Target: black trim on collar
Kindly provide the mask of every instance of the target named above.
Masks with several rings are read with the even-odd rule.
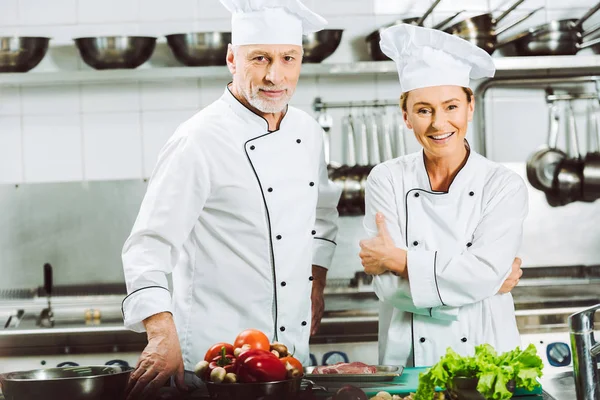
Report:
[[[161,286],[159,285],[153,285],[155,286],[150,286],[138,289],[127,295],[122,301],[121,309],[123,317],[124,319],[124,303],[129,297],[138,292],[142,290],[153,288],[160,288],[166,290],[170,293],[169,289]]]
[[[422,153],[422,157],[423,167],[425,171],[429,185],[430,191],[437,194],[445,194],[449,193],[450,187],[454,182],[456,178],[468,163],[471,156],[471,149],[469,144],[466,138],[464,141],[466,145],[467,152],[467,156],[465,161],[451,181],[447,191],[433,191],[432,186],[430,179],[425,162],[425,152]]]
[[[249,155],[247,149],[247,144],[252,141],[265,137],[273,133],[274,132],[267,132],[267,133],[249,140],[244,143],[244,151],[254,174],[257,180],[265,208],[268,228],[270,249],[272,264],[273,285],[274,317],[274,340],[278,341],[278,315],[277,292],[277,283],[275,263],[274,249],[272,237],[272,232],[270,216],[267,202],[260,179]]]
[[[256,116],[262,119],[265,123],[267,127],[266,129],[268,133],[273,133],[279,131],[284,119],[287,115],[289,110],[289,105],[286,104],[286,106],[285,111],[281,120],[279,123],[279,128],[273,131],[269,130],[269,124],[267,120],[263,116],[258,114],[253,110],[249,108],[244,104],[231,92],[229,85],[233,82],[229,82],[226,86],[227,91],[228,91],[233,99],[234,99],[242,106],[247,110],[252,113]],[[253,139],[257,139],[263,136],[259,136],[259,137]]]
[[[316,239],[326,241],[331,243],[337,246],[337,243],[335,241],[320,237],[315,237],[312,239]]]

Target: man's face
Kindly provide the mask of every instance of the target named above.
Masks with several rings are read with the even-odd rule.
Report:
[[[254,108],[263,113],[277,113],[283,111],[292,97],[298,83],[302,62],[302,47],[295,45],[244,45],[233,48],[230,46],[227,57],[228,66],[233,76],[233,84],[237,92]]]

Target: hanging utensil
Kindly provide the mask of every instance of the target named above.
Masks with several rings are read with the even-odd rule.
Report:
[[[53,284],[53,274],[52,267],[49,263],[45,263],[43,267],[44,277],[44,288],[47,298],[47,307],[42,310],[38,319],[38,326],[45,328],[49,328],[53,327],[55,323],[54,318],[54,314],[52,310],[51,303],[51,299]]]
[[[593,130],[595,142],[595,146],[590,145],[588,149],[594,148],[594,151],[588,151],[583,162],[583,187],[582,192],[583,201],[592,202],[600,198],[600,119],[599,115],[600,109],[596,108],[592,108],[591,113],[592,111]],[[600,103],[597,98],[596,102]],[[598,87],[598,82],[595,83]]]
[[[362,115],[353,118],[353,132],[355,133],[356,164],[359,166],[365,166],[369,165],[368,142],[368,138],[367,125],[365,119],[364,108]]]
[[[375,61],[386,61],[390,60],[381,50],[380,46],[381,32],[389,27],[403,23],[413,25],[422,26],[424,21],[438,5],[441,0],[435,0],[427,11],[422,16],[397,20],[390,24],[386,25],[371,33],[365,39],[367,43],[370,56]]]
[[[333,125],[333,118],[328,114],[326,109],[322,109],[324,110],[318,115],[317,121],[322,128],[324,132],[324,147],[325,161],[328,166],[331,160],[330,159],[331,154],[330,143],[330,131]]]
[[[569,131],[569,149],[572,150],[573,157],[564,159],[559,166],[556,175],[556,186],[562,206],[582,199],[582,182],[583,164],[580,156],[578,138],[575,117],[571,104],[569,103],[567,109],[568,113]]]
[[[467,11],[465,10],[460,10],[451,16],[445,19],[439,23],[434,26],[433,26],[432,30],[433,29],[443,30],[444,26],[445,26],[453,20],[458,16],[463,13]]]
[[[554,191],[554,179],[556,170],[561,161],[567,157],[565,153],[557,148],[558,135],[559,129],[559,113],[558,104],[554,102],[549,102],[549,128],[547,142],[542,148],[531,155],[528,159],[526,169],[528,180],[533,187],[544,192],[550,192]]]
[[[345,156],[344,161],[344,165],[351,166],[356,165],[356,157],[355,136],[353,131],[352,122],[352,117],[350,113],[342,118],[342,129],[343,147]]]
[[[393,158],[391,139],[391,126],[385,112],[384,111],[379,113],[379,120],[381,123],[380,137],[379,137],[381,161],[385,161],[389,160]]]
[[[399,112],[393,112],[393,121],[395,137],[394,144],[394,157],[400,157],[406,155],[407,151],[406,150],[406,142],[404,128],[404,122],[402,116]]]
[[[374,108],[371,115],[368,119],[369,123],[368,125],[369,133],[368,141],[369,161],[369,165],[376,165],[381,162],[380,147],[379,142],[378,123],[377,119]]]

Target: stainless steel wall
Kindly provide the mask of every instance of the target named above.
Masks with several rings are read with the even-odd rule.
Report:
[[[55,284],[122,282],[123,276],[120,255],[122,246],[133,224],[146,187],[144,181],[128,181],[37,184],[14,186],[0,186],[0,288],[28,288],[42,284],[42,265],[49,261],[55,268]],[[552,208],[546,202],[542,193],[530,187],[530,213],[525,223],[524,238],[521,254],[526,267],[600,264],[600,203],[574,203],[564,207]],[[351,278],[360,268],[358,241],[363,238],[362,223],[363,217],[341,217],[337,251],[329,278]],[[504,164],[524,177],[526,166],[522,163]]]

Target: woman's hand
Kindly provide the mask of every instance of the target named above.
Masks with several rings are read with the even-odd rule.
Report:
[[[360,241],[361,252],[359,253],[365,272],[370,275],[379,275],[388,271],[407,278],[406,259],[406,251],[396,247],[387,229],[386,223],[383,214],[377,212],[376,219],[376,223],[378,231],[378,235],[370,239]]]

